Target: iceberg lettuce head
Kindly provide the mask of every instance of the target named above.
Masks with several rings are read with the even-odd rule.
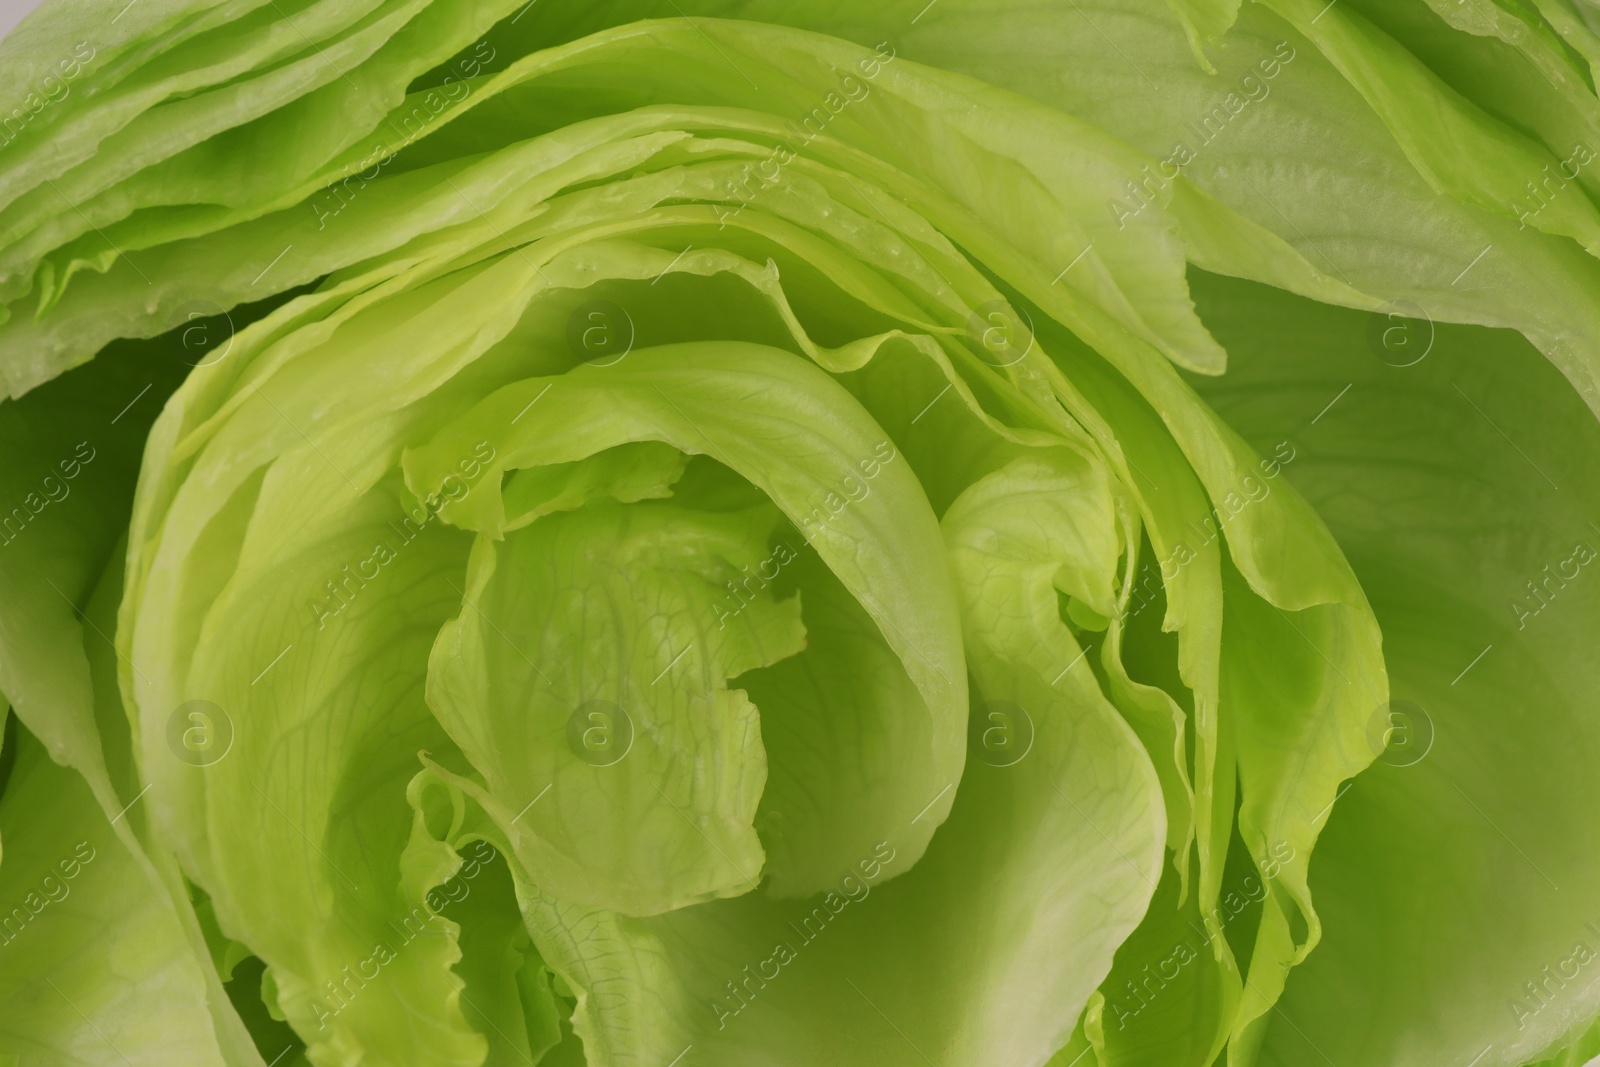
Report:
[[[0,43],[0,1064],[232,1067],[1212,1067],[1576,1067],[1600,1051],[1600,388],[1600,7],[1592,0],[885,0],[473,0],[49,0]]]

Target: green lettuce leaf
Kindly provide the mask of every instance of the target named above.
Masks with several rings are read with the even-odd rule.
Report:
[[[1287,473],[1329,520],[1374,599],[1401,719],[1377,724],[1402,730],[1383,761],[1355,781],[1328,819],[1311,878],[1325,925],[1325,941],[1291,980],[1261,1062],[1290,1064],[1326,1056],[1337,1062],[1529,1062],[1600,1011],[1586,961],[1600,938],[1590,927],[1597,872],[1591,853],[1568,846],[1590,834],[1592,777],[1582,773],[1596,746],[1583,619],[1593,593],[1581,576],[1597,537],[1583,499],[1597,456],[1593,419],[1579,398],[1525,341],[1508,332],[1440,325],[1434,351],[1418,365],[1396,369],[1374,359],[1365,342],[1366,318],[1224,279],[1207,279],[1196,290],[1203,313],[1239,360],[1226,388],[1203,387],[1231,423],[1261,442],[1281,434],[1348,387],[1349,395],[1303,434],[1307,458]]]
[[[842,3],[757,0],[456,5],[422,0],[143,1],[104,18],[48,3],[0,52],[0,600],[0,810],[0,884],[21,895],[27,947],[0,987],[0,1061],[359,1065],[880,1063],[933,1065],[1574,1064],[1594,1050],[1591,765],[1588,464],[1600,399],[1600,170],[1600,21],[1590,0],[1131,0]],[[71,896],[43,889],[61,835],[94,843]]]

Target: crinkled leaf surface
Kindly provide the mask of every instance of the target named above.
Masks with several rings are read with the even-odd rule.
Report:
[[[329,1064],[939,1064],[1575,1064],[1593,1044],[1592,775],[1589,456],[1596,400],[1598,21],[1589,0],[1261,0],[943,0],[459,5],[425,0],[144,1],[106,19],[49,5],[1,47],[0,442],[0,690],[22,724],[0,758],[0,884],[21,886],[55,860],[22,805],[100,834],[132,903],[77,890],[38,914],[65,946],[95,928],[128,952],[72,964],[85,1009],[138,1052],[166,1025],[181,1059]],[[17,1014],[32,1043],[86,1063],[111,1062],[56,1006]],[[189,743],[223,729],[218,759]]]

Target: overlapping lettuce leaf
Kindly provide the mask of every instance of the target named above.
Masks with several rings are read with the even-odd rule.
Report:
[[[140,912],[85,891],[40,919],[65,957],[87,920],[145,945],[137,966],[75,955],[76,1018],[125,1059],[167,1031],[195,1062],[669,1064],[731,1063],[1160,1064],[1521,1062],[1581,1054],[1595,1010],[1580,926],[1594,871],[1584,856],[1591,726],[1582,683],[1582,446],[1593,432],[1595,262],[1593,10],[1562,0],[1517,5],[1085,2],[1069,13],[1018,2],[451,5],[423,1],[145,4],[91,35],[80,15],[48,5],[5,43],[4,91],[21,101],[0,156],[0,424],[17,458],[0,476],[21,507],[0,550],[0,687],[21,720],[0,807],[0,883],[24,891],[78,827],[149,899]],[[16,994],[0,1010],[17,1062],[112,1062],[72,1019]],[[1403,706],[1433,723],[1438,750],[1403,764],[1392,717]],[[1510,735],[1494,701],[1537,693],[1553,712]],[[1521,645],[1493,606],[1509,594],[1518,636],[1550,608],[1547,643]],[[1449,682],[1442,675],[1481,631],[1488,647]],[[19,832],[4,813],[35,809],[55,820]],[[66,449],[105,436],[107,463]]]

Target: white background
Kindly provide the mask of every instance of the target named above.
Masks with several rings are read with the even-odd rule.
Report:
[[[4,36],[31,11],[40,5],[41,0],[0,0],[0,37]]]

